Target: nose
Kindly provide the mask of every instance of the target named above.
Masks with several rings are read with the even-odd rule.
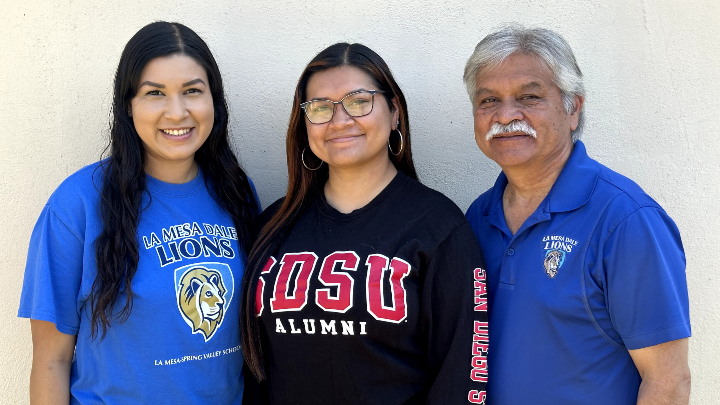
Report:
[[[494,115],[493,120],[502,124],[508,124],[513,121],[518,120],[523,120],[524,117],[521,108],[522,107],[514,98],[502,100],[500,104],[496,110]]]
[[[182,96],[169,96],[168,99],[165,115],[168,118],[174,120],[182,120],[189,114],[187,109],[186,102]]]
[[[346,112],[342,104],[334,104],[334,113],[330,123],[331,128],[335,128],[340,129],[346,127],[351,126],[354,122],[353,118]]]

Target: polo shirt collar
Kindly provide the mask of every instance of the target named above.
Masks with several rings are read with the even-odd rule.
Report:
[[[507,177],[504,172],[501,172],[491,190],[491,193],[484,210],[484,216],[486,216],[489,223],[510,236],[512,236],[506,224],[502,204],[502,198],[505,188],[508,183]]]
[[[599,165],[587,155],[585,146],[579,139],[575,144],[570,156],[545,200],[537,209],[548,213],[572,211],[582,206],[589,201],[597,182],[599,171]],[[488,219],[489,223],[503,230],[507,229],[502,208],[502,197],[508,181],[505,173],[501,172],[496,180],[483,213]]]
[[[599,165],[593,160],[588,157],[585,146],[579,139],[575,144],[572,152],[562,171],[550,191],[546,199],[548,202],[547,210],[550,212],[565,212],[574,210],[579,208],[588,202],[596,186],[599,173]]]

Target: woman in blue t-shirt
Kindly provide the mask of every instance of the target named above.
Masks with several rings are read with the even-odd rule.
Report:
[[[108,157],[71,175],[55,191],[41,213],[30,242],[19,315],[31,319],[33,354],[30,393],[32,403],[240,403],[242,395],[241,356],[237,318],[240,286],[249,239],[248,225],[259,207],[252,185],[230,148],[228,140],[228,113],[219,69],[205,42],[192,30],[179,23],[154,22],[137,31],[123,50],[115,78]]]

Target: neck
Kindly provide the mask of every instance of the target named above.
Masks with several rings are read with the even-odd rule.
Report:
[[[550,191],[560,174],[572,151],[572,147],[566,151],[547,161],[538,167],[526,167],[504,168],[503,170],[508,180],[503,196],[503,209],[507,225],[511,232],[515,234],[526,220],[538,207]]]
[[[183,184],[191,181],[197,176],[198,170],[198,166],[194,159],[190,159],[178,162],[164,162],[160,164],[151,157],[149,155],[146,159],[145,169],[145,173],[163,182],[174,184]]]
[[[383,163],[371,165],[364,168],[344,168],[330,167],[328,179],[324,187],[325,197],[329,205],[342,213],[349,213],[368,204],[390,183],[398,171],[388,158]]]

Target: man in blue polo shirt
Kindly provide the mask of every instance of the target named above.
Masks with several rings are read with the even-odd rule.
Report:
[[[486,36],[478,45],[467,64],[464,77],[473,106],[475,137],[480,150],[503,169],[494,186],[482,195],[468,208],[467,217],[483,248],[488,267],[490,337],[488,403],[498,405],[551,404],[688,404],[691,380],[687,359],[690,330],[684,254],[678,229],[665,211],[633,182],[589,158],[579,138],[582,130],[584,91],[582,75],[568,44],[553,31],[512,26]]]

